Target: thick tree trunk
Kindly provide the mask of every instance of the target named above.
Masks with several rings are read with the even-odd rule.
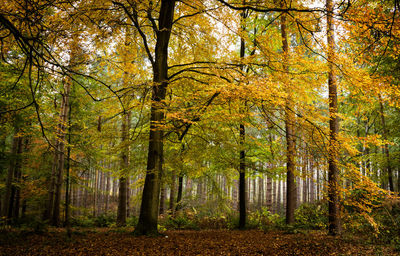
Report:
[[[162,173],[163,155],[163,134],[162,125],[164,121],[164,112],[163,101],[166,95],[166,91],[168,84],[168,46],[172,28],[175,4],[175,0],[162,0],[158,22],[157,40],[156,43],[153,70],[152,103],[151,107],[149,143],[147,165],[147,169],[143,191],[139,219],[138,223],[135,230],[135,235],[148,235],[157,233],[160,187]]]
[[[285,117],[286,139],[286,144],[287,148],[286,153],[287,180],[286,201],[286,223],[290,224],[294,222],[294,213],[296,206],[296,186],[294,173],[295,171],[295,146],[294,127],[293,123],[295,119],[294,112],[292,108],[292,97],[290,96],[291,90],[289,82],[288,74],[284,76],[286,79],[285,84],[288,95],[286,99],[285,106]],[[288,62],[289,48],[287,32],[286,23],[286,14],[282,12],[281,19],[281,36],[282,40],[283,60],[283,71],[287,73],[289,72]],[[284,1],[281,1],[281,7],[284,7]]]
[[[337,235],[341,233],[340,221],[339,198],[339,182],[338,177],[339,171],[338,166],[339,156],[338,143],[337,139],[339,130],[339,120],[337,115],[338,111],[337,100],[337,85],[334,68],[335,54],[334,30],[333,11],[333,0],[326,0],[327,18],[327,33],[328,61],[329,71],[328,76],[329,98],[329,112],[330,120],[329,124],[330,132],[329,136],[328,167],[329,165],[328,174],[328,190],[329,212],[329,235]]]

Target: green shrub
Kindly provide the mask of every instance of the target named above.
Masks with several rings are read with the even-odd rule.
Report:
[[[328,212],[327,205],[320,202],[314,203],[303,203],[295,212],[295,225],[297,228],[310,229],[323,229],[327,228],[328,220]]]
[[[378,239],[385,243],[393,244],[396,248],[400,249],[400,202],[397,200],[393,200],[385,202],[381,207],[376,209],[372,212],[372,216],[376,222],[378,226],[379,231],[378,235]]]
[[[93,218],[90,218],[86,216],[77,216],[72,218],[71,219],[71,226],[82,227],[95,227],[95,223]]]
[[[173,230],[192,229],[196,230],[200,228],[198,226],[196,221],[184,213],[179,213],[175,216],[171,216],[167,215],[160,221],[160,225],[168,230],[172,229]]]
[[[136,227],[136,226],[138,222],[138,218],[135,216],[130,216],[132,217],[128,217],[126,221],[126,225],[129,227]]]
[[[103,214],[96,216],[94,219],[94,225],[97,227],[109,227],[114,223],[115,223],[116,218],[115,215],[109,214]]]
[[[39,218],[36,216],[27,216],[23,218],[22,218],[19,220],[17,225],[21,227],[22,230],[30,230],[37,234],[42,234],[47,232],[48,230],[48,221],[45,221],[40,218]]]

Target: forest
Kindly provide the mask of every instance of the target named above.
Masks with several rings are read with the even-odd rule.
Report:
[[[400,0],[15,0],[0,0],[0,255],[398,255],[400,248]]]

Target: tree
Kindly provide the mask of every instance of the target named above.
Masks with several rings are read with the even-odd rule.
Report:
[[[245,146],[246,134],[245,126],[242,122],[239,125],[239,146],[240,150],[239,155],[239,210],[239,229],[244,229],[246,225],[246,213],[247,209],[246,196],[246,154],[244,146]],[[246,47],[245,42],[244,35],[242,35],[240,41],[240,58],[244,59],[245,55],[245,51]],[[246,30],[245,28],[246,10],[243,10],[241,14],[241,31],[243,34]],[[245,107],[246,103],[242,101],[240,109],[242,113]],[[242,63],[242,71],[244,71],[244,66]],[[245,3],[245,1],[242,2]]]
[[[286,143],[287,147],[286,152],[287,185],[286,188],[286,223],[290,224],[294,222],[294,213],[296,206],[296,188],[294,172],[295,172],[295,163],[294,159],[295,155],[295,145],[294,128],[295,116],[294,111],[292,105],[291,88],[290,79],[288,79],[289,68],[288,64],[289,52],[289,45],[288,41],[286,15],[285,13],[282,13],[281,18],[281,35],[282,39],[283,61],[282,59],[283,67],[283,72],[288,73],[284,77],[284,86],[286,87],[287,97],[285,100],[285,121]],[[281,7],[285,9],[285,1],[283,0],[281,2]]]
[[[338,166],[339,162],[339,148],[338,139],[339,125],[337,91],[337,81],[335,75],[335,51],[333,9],[333,0],[326,0],[327,18],[327,45],[328,77],[329,101],[329,135],[328,158],[328,189],[329,211],[329,234],[333,235],[337,235],[341,233],[340,220],[339,197],[339,170]]]
[[[141,29],[138,21],[137,10],[133,9],[131,13],[122,3],[114,2],[118,6],[122,7],[142,37],[146,50],[148,59],[151,63],[153,72],[152,99],[150,114],[150,125],[149,142],[147,162],[147,168],[140,210],[139,220],[135,230],[135,235],[144,235],[157,234],[158,213],[162,171],[163,157],[163,123],[165,117],[163,103],[166,95],[166,91],[168,84],[168,47],[173,21],[175,5],[175,1],[162,0],[159,12],[158,23],[158,27],[151,16],[151,8],[149,17],[152,22],[153,28],[157,38],[154,50],[154,58],[151,53],[147,41],[146,36]]]

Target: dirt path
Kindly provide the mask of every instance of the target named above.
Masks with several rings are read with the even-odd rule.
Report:
[[[310,234],[285,234],[281,232],[272,232],[266,233],[254,230],[244,231],[215,230],[195,231],[168,231],[161,237],[152,238],[146,237],[134,237],[126,232],[120,233],[113,231],[102,230],[94,232],[75,232],[71,240],[66,239],[65,232],[53,232],[42,235],[30,235],[15,237],[9,236],[0,240],[0,255],[130,255],[311,255],[399,255],[385,247],[361,245],[357,242],[351,242],[340,239],[335,239],[318,232]]]

